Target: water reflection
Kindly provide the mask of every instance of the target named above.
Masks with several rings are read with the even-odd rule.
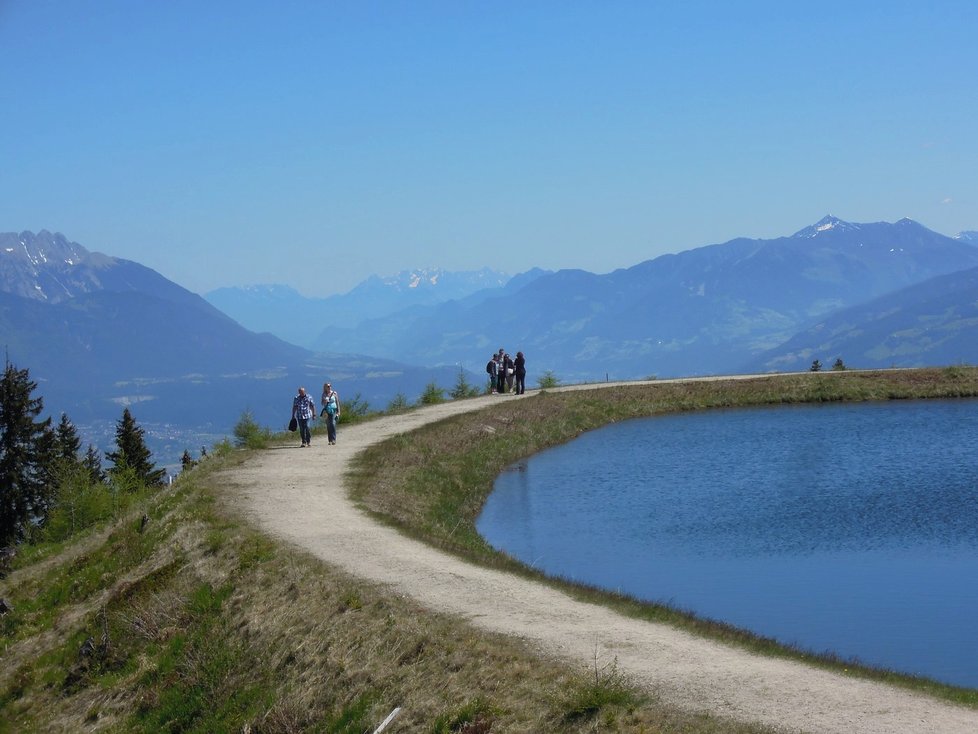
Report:
[[[809,406],[690,413],[615,424],[538,455],[501,475],[477,525],[489,542],[543,571],[689,609],[816,651],[832,650],[840,655],[978,688],[978,638],[973,623],[978,607],[978,402],[967,400]]]

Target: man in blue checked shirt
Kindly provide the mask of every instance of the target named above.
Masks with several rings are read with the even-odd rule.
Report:
[[[315,418],[316,412],[316,407],[314,401],[306,392],[305,387],[299,387],[298,392],[293,401],[292,416],[297,419],[298,427],[302,443],[300,447],[306,447],[310,445],[311,439],[311,434],[309,426],[309,422]]]

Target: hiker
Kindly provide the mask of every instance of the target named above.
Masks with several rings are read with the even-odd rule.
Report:
[[[525,358],[522,351],[518,351],[514,363],[515,387],[515,394],[520,395],[524,394],[525,390],[525,379],[526,375]]]
[[[324,383],[321,401],[323,407],[320,415],[325,415],[327,421],[328,443],[335,446],[337,437],[336,430],[337,422],[340,415],[340,404],[338,398],[338,394],[332,388],[331,383]]]
[[[311,441],[311,434],[309,426],[310,420],[314,420],[316,415],[314,400],[306,392],[305,388],[300,386],[298,389],[298,393],[293,400],[292,413],[292,417],[297,420],[301,441],[301,447],[306,447],[310,445]]]
[[[498,393],[503,393],[505,389],[505,375],[503,363],[504,348],[500,347],[497,353],[492,356],[496,366],[496,377],[495,388]]]
[[[507,392],[512,390],[514,382],[514,362],[511,356],[507,352],[503,358],[503,372],[506,390]]]
[[[490,387],[490,394],[497,394],[497,380],[498,368],[495,355],[493,355],[488,362],[486,366],[486,371],[489,377]]]

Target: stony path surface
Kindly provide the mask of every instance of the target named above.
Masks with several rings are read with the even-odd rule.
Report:
[[[323,437],[304,450],[292,445],[261,452],[242,467],[224,475],[224,482],[253,522],[268,533],[302,547],[352,575],[386,586],[440,612],[454,614],[481,628],[518,637],[536,649],[586,667],[593,665],[596,650],[601,664],[617,658],[619,669],[669,702],[694,711],[705,711],[737,720],[767,724],[793,732],[963,734],[978,733],[978,711],[939,702],[922,695],[781,660],[759,656],[665,626],[626,618],[602,607],[580,602],[538,583],[473,565],[407,538],[371,520],[349,502],[342,478],[353,455],[371,444],[456,413],[479,409],[496,401],[533,398],[529,392],[525,397],[491,396],[440,405],[355,426],[341,426],[337,445],[329,446]]]

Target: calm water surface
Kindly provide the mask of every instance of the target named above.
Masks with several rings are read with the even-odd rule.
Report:
[[[500,476],[476,526],[488,542],[544,572],[662,602],[818,652],[831,651],[840,656],[964,686],[978,685],[978,400],[950,400],[827,405],[708,411],[629,421],[602,428],[510,468]]]

